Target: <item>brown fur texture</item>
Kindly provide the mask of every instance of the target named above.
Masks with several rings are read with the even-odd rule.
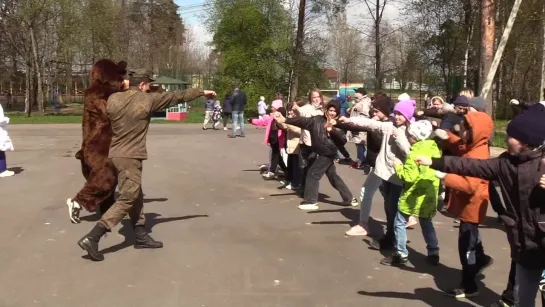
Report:
[[[100,212],[104,213],[115,201],[115,189],[117,181],[113,166],[108,158],[109,149],[112,137],[112,131],[106,108],[108,97],[112,94],[123,90],[123,82],[127,64],[123,62],[115,63],[110,60],[104,59],[95,63],[90,74],[90,85],[84,95],[84,105],[82,125],[82,149],[76,153],[76,158],[81,160],[82,172],[86,180],[84,186],[76,196],[74,200],[88,211],[93,212],[100,208]]]

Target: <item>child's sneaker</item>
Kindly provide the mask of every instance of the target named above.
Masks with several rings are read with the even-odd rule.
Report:
[[[427,258],[427,262],[432,265],[435,266],[437,266],[439,264],[440,258],[438,254],[434,255],[428,255]]]
[[[355,225],[357,226],[354,226],[349,230],[345,232],[345,235],[348,236],[367,236],[368,234],[368,230],[364,227],[360,225]]]
[[[401,256],[400,254],[396,252],[389,257],[384,258],[379,262],[383,265],[390,266],[404,266],[408,261],[408,257],[404,256],[406,257]]]
[[[349,206],[355,207],[359,205],[359,203],[357,199],[356,198],[352,198],[352,200],[349,200],[351,201],[344,203],[347,205],[351,205]]]
[[[275,174],[271,172],[266,172],[262,175],[263,179],[267,180],[271,180],[275,179]]]
[[[452,289],[445,292],[446,295],[457,298],[469,298],[477,296],[480,293],[476,290],[472,292],[469,292],[463,289],[459,288],[454,288],[456,289]]]
[[[226,127],[223,128],[224,131],[228,131],[228,128]]]
[[[302,204],[297,207],[301,210],[309,211],[314,210],[318,210],[319,208],[317,204],[315,203],[309,203],[303,202]]]
[[[0,178],[5,177],[10,177],[16,174],[12,171],[6,170],[4,172],[0,173]]]

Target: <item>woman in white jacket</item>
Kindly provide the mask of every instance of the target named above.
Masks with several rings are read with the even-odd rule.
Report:
[[[13,176],[15,172],[7,170],[6,156],[5,151],[13,151],[13,145],[9,136],[8,135],[7,129],[9,122],[9,118],[4,116],[3,107],[0,104],[0,177],[6,177]]]

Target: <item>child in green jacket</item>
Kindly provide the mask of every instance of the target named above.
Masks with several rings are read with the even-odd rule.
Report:
[[[407,138],[411,144],[410,151],[404,164],[399,160],[395,161],[395,170],[397,175],[403,182],[403,190],[398,205],[398,211],[394,223],[394,227],[396,242],[396,251],[392,256],[382,259],[380,263],[384,265],[397,266],[404,265],[408,260],[406,221],[411,216],[418,217],[422,229],[422,233],[427,244],[428,256],[428,261],[435,266],[439,263],[439,251],[438,242],[432,219],[436,212],[440,183],[440,179],[436,177],[435,171],[429,167],[420,166],[416,164],[415,159],[421,156],[432,157],[441,157],[441,153],[435,141],[430,139],[433,129],[431,122],[427,120],[422,120],[410,124],[409,128],[406,131]]]

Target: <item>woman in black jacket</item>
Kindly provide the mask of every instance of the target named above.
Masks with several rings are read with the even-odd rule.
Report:
[[[316,158],[310,167],[307,175],[304,194],[304,200],[298,208],[302,210],[318,210],[319,181],[325,174],[333,187],[339,192],[344,203],[348,205],[357,206],[358,203],[344,182],[336,172],[334,159],[338,149],[337,144],[346,143],[346,138],[343,132],[339,129],[333,127],[334,120],[328,117],[328,113],[333,117],[333,112],[337,112],[334,117],[338,116],[340,105],[331,102],[327,105],[325,114],[322,116],[315,116],[308,118],[297,117],[285,119],[280,112],[274,112],[275,120],[278,122],[299,127],[309,131],[312,139],[312,144],[311,149],[316,154]]]

